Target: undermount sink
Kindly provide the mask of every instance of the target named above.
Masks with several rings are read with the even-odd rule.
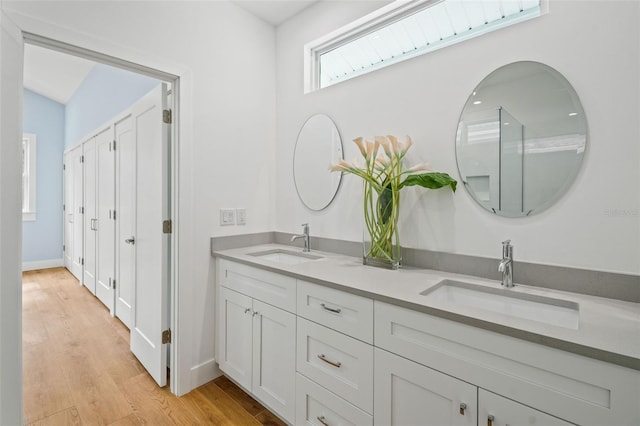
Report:
[[[547,297],[515,292],[510,289],[488,287],[454,280],[444,279],[432,287],[420,293],[434,302],[467,307],[472,309],[492,312],[512,317],[529,320],[571,329],[579,329],[579,304],[575,302]]]
[[[282,249],[272,249],[268,250],[251,253],[247,254],[261,259],[283,264],[288,265],[293,265],[316,260],[322,259],[322,256],[315,255],[303,252],[299,252]]]

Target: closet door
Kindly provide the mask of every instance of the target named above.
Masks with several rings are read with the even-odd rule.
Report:
[[[115,124],[116,156],[116,202],[118,213],[116,224],[117,233],[116,242],[116,284],[115,314],[127,327],[131,329],[131,321],[135,275],[135,217],[136,211],[135,207],[136,197],[136,151],[135,140],[133,136],[131,115]]]
[[[115,275],[115,226],[116,212],[114,208],[115,202],[115,156],[112,148],[113,142],[113,127],[111,126],[96,136],[97,182],[97,225],[98,231],[97,248],[97,272],[96,295],[101,301],[113,314],[114,308],[113,280]]]
[[[72,164],[73,158],[71,152],[65,152],[63,158],[64,202],[63,206],[64,228],[64,240],[63,244],[64,266],[71,271],[73,263],[73,223],[74,215],[73,192],[73,187]]]
[[[168,251],[170,234],[163,233],[163,221],[169,219],[169,178],[168,125],[163,122],[163,112],[166,107],[166,84],[161,84],[132,107],[132,125],[136,148],[136,201],[135,244],[136,250],[134,298],[131,332],[131,350],[159,385],[165,387],[167,376],[167,347],[162,338],[164,330],[168,330],[168,272],[169,260]]]
[[[91,293],[95,295],[96,289],[97,259],[97,217],[96,168],[96,138],[92,138],[83,143],[84,159],[84,273],[83,284],[88,288]]]
[[[82,146],[80,145],[72,150],[73,154],[72,162],[73,188],[74,211],[73,228],[73,261],[71,271],[82,284],[83,258],[83,170],[83,165]]]

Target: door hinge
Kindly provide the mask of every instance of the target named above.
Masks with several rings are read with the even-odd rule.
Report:
[[[116,218],[116,210],[113,210],[112,218],[115,222]]]
[[[80,158],[80,163],[84,163],[84,155],[81,155]]]
[[[113,289],[116,289],[116,281],[114,278],[112,281],[112,285]]]
[[[79,212],[80,214],[84,214],[84,208],[83,206],[79,206]]]
[[[164,221],[163,222],[163,233],[166,234],[171,234],[172,232],[172,220],[166,220]]]
[[[171,343],[171,330],[169,329],[162,331],[162,344],[167,344]]]
[[[63,252],[67,251],[66,250],[66,245],[63,244]]]
[[[114,140],[113,143],[113,149],[115,152],[116,148],[116,140]]]
[[[165,109],[167,110],[163,110],[163,123],[170,124],[172,123],[172,111],[169,109]]]
[[[66,211],[66,204],[63,204],[63,212]]]
[[[81,265],[84,265],[85,261],[84,263],[84,259],[82,256],[81,261]]]
[[[63,171],[66,170],[66,164],[63,164]]]

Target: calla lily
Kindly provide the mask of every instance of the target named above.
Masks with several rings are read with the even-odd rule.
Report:
[[[417,172],[428,171],[430,170],[429,165],[426,163],[420,163],[404,171],[403,174],[413,173]]]
[[[364,147],[363,139],[362,137],[358,137],[354,139],[353,140],[353,141],[358,147],[362,155],[362,156],[366,158],[367,155],[365,145]]]
[[[347,162],[346,161],[341,159],[336,163],[330,166],[329,170],[333,172],[338,171],[348,171],[351,167],[352,169],[352,165]]]

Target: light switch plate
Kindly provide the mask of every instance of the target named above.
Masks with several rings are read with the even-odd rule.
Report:
[[[235,223],[235,209],[230,209],[226,208],[224,209],[220,209],[220,225],[225,226],[234,225]]]
[[[237,210],[236,208],[236,221],[237,225],[246,225],[246,209],[242,208],[238,208]]]

